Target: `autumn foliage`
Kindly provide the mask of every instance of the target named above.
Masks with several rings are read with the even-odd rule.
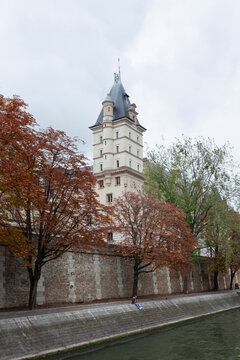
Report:
[[[36,304],[36,297],[37,283],[41,275],[41,269],[48,262],[62,256],[66,251],[73,250],[88,251],[95,247],[103,247],[106,230],[110,223],[109,210],[98,202],[94,190],[95,180],[87,165],[84,156],[78,153],[75,141],[62,132],[50,128],[44,131],[36,131],[36,123],[32,116],[25,111],[26,105],[20,98],[7,99],[0,95],[0,241],[5,243],[18,256],[22,257],[27,268],[30,281],[30,288],[29,305],[32,309]]]
[[[191,253],[195,246],[195,240],[190,230],[184,220],[184,213],[174,205],[161,202],[155,197],[147,194],[142,195],[130,192],[125,192],[122,197],[117,199],[114,205],[115,216],[117,221],[122,238],[121,242],[118,246],[118,251],[125,257],[130,259],[134,268],[133,296],[137,294],[137,290],[138,278],[141,273],[153,271],[159,267],[170,267],[184,272],[189,266],[192,260]]]

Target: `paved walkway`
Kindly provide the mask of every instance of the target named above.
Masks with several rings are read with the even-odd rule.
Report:
[[[69,311],[73,312],[74,311],[84,310],[89,310],[98,308],[100,309],[106,307],[106,306],[111,307],[116,307],[120,305],[127,304],[131,304],[131,299],[127,300],[116,300],[111,302],[107,301],[106,302],[86,304],[72,305],[67,305],[48,308],[43,308],[32,310],[12,310],[0,311],[0,319],[6,319],[22,317],[27,316],[48,314],[59,313],[63,313]],[[214,291],[208,292],[187,294],[169,295],[165,296],[142,299],[140,297],[139,301],[142,305],[147,302],[169,299],[187,297],[199,296],[209,294],[222,294],[230,292],[236,292],[236,290],[226,290],[222,291]]]

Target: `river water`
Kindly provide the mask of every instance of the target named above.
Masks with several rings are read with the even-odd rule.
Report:
[[[64,359],[73,360],[199,360],[225,360],[240,359],[240,309],[227,312],[194,321],[190,323],[185,323],[176,327],[166,328],[160,331],[154,332],[126,343],[109,346],[107,348],[83,355],[73,355],[68,354]]]

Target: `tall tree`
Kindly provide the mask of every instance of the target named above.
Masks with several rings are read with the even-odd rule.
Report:
[[[130,192],[126,192],[119,198],[115,202],[114,207],[115,217],[118,224],[122,239],[118,247],[118,251],[125,257],[132,261],[134,272],[133,286],[132,295],[137,295],[138,280],[140,273],[146,273],[155,271],[159,267],[170,267],[184,271],[191,263],[191,253],[194,248],[194,239],[190,230],[184,220],[184,213],[174,205],[161,202],[155,197],[147,194],[142,195]]]
[[[232,289],[233,281],[234,278],[237,272],[240,268],[240,214],[237,212],[231,209],[230,214],[230,226],[228,246],[224,254],[225,256],[226,268],[230,268],[230,280],[229,289]]]
[[[97,199],[94,190],[95,180],[93,174],[89,171],[84,156],[78,153],[75,141],[62,132],[50,128],[45,131],[37,131],[33,129],[35,122],[31,115],[25,112],[26,105],[18,98],[8,99],[1,97],[0,148],[0,160],[1,164],[0,175],[0,220],[0,238],[17,256],[21,256],[28,271],[30,283],[29,306],[32,310],[36,305],[37,285],[41,275],[42,267],[48,262],[58,258],[71,249],[89,250],[106,245],[104,238],[111,219],[109,215],[110,209],[100,204]]]
[[[233,280],[238,270],[239,272],[240,268],[240,232],[233,231],[231,235],[230,244],[230,249],[228,256],[228,260],[227,264],[229,265],[230,271],[230,280],[229,289],[232,289],[233,284]]]
[[[226,260],[225,256],[228,251],[229,245],[229,239],[231,222],[230,217],[230,210],[227,204],[222,200],[218,197],[216,197],[214,206],[212,206],[208,213],[207,217],[204,231],[202,233],[205,245],[203,246],[207,251],[207,255],[211,258],[211,262],[209,270],[214,274],[214,290],[218,290],[218,280],[219,272],[226,271]]]
[[[158,196],[158,198],[174,204],[183,209],[186,214],[186,221],[193,234],[199,235],[204,229],[209,211],[214,204],[216,193],[224,198],[228,195],[230,188],[230,176],[227,167],[228,163],[231,158],[230,151],[227,145],[220,147],[216,146],[213,140],[200,138],[194,139],[183,137],[182,140],[178,140],[168,147],[159,146],[154,150],[149,153],[149,165],[146,171],[147,181],[146,189],[150,193]]]
[[[240,220],[239,213],[235,212],[232,208],[228,206],[226,202],[217,197],[214,205],[209,212],[203,236],[208,254],[212,261],[210,269],[214,274],[214,290],[218,290],[218,278],[219,272],[226,272],[230,267],[230,288],[232,288],[232,282],[236,272],[237,272],[240,267]]]

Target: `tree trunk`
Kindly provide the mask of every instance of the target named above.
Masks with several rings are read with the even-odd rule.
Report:
[[[41,274],[41,268],[38,268],[35,264],[35,269],[33,273],[32,269],[28,269],[30,283],[30,287],[29,298],[28,306],[30,310],[35,309],[37,305],[37,288],[38,282],[40,278]]]
[[[229,289],[232,290],[233,281],[235,274],[235,273],[231,268],[230,281],[230,285]]]
[[[138,286],[138,277],[139,275],[138,270],[138,266],[136,263],[134,266],[134,276],[133,283],[132,296],[137,296]]]
[[[215,271],[214,274],[214,289],[212,290],[218,290],[219,289],[218,284],[218,273],[219,275],[218,271]]]

